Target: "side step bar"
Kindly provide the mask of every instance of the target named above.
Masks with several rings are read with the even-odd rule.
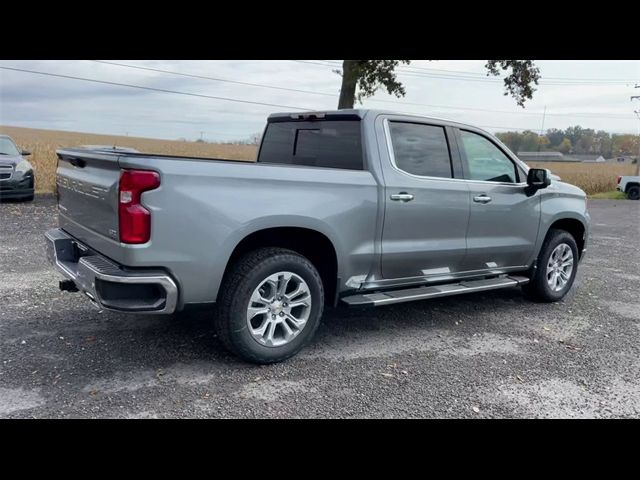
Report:
[[[376,306],[407,302],[454,295],[497,289],[523,285],[529,283],[529,278],[522,276],[506,276],[506,277],[468,281],[464,281],[457,283],[434,286],[424,286],[406,289],[383,292],[357,294],[340,299],[349,306]]]

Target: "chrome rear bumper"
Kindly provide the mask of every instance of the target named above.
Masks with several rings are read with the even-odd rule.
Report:
[[[74,282],[77,288],[91,299],[94,304],[100,308],[122,312],[137,313],[171,314],[176,310],[178,298],[178,289],[174,280],[165,272],[161,270],[126,270],[121,266],[85,246],[59,228],[54,228],[45,233],[48,259],[66,278]]]

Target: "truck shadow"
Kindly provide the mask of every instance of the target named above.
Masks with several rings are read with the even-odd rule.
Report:
[[[326,308],[321,325],[310,347],[323,344],[323,339],[331,338],[331,348],[339,349],[357,337],[359,342],[376,341],[382,332],[391,335],[402,335],[404,330],[408,334],[416,329],[426,332],[433,330],[454,329],[463,321],[477,331],[492,327],[487,322],[499,323],[503,321],[512,321],[522,316],[523,309],[536,305],[523,297],[521,290],[513,288],[500,291],[482,292],[458,296],[371,308],[350,308],[346,307]],[[175,315],[166,319],[166,329],[171,333],[172,341],[188,345],[190,357],[202,359],[202,354],[212,359],[234,362],[239,361],[227,353],[216,337],[213,325],[215,318],[215,311],[205,311]],[[304,349],[299,356],[304,357]],[[295,357],[289,361],[295,361]]]

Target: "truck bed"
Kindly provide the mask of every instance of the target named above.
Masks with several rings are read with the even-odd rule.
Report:
[[[126,269],[162,267],[169,270],[188,297],[180,297],[180,304],[214,302],[226,264],[236,245],[247,235],[264,228],[294,225],[319,231],[332,240],[345,258],[353,258],[359,271],[372,260],[378,209],[378,185],[371,172],[321,168],[296,165],[265,164],[224,159],[197,158],[155,154],[79,149],[63,149],[58,151],[59,225],[65,232]],[[151,213],[151,241],[140,245],[132,245],[119,242],[118,209],[118,187],[122,169],[139,169],[159,172],[161,182],[159,188],[142,193],[141,202]],[[350,274],[349,261],[345,261],[345,275]]]

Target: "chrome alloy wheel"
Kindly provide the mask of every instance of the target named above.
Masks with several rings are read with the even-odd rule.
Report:
[[[570,246],[565,243],[561,243],[553,250],[549,258],[546,271],[546,276],[548,284],[552,291],[560,291],[565,288],[569,281],[573,270],[574,259],[573,252]]]
[[[262,281],[254,291],[249,301],[247,312],[247,322],[248,328],[255,340],[262,345],[269,347],[278,347],[289,343],[304,329],[311,311],[311,291],[306,282],[298,275],[291,272],[283,271],[271,275]]]

